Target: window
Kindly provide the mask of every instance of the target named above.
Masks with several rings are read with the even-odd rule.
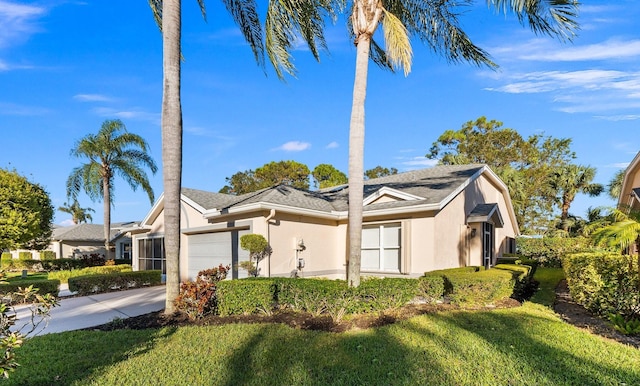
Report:
[[[362,270],[371,271],[383,271],[400,272],[401,244],[401,224],[393,223],[395,224],[383,224],[363,227],[362,236],[362,255],[361,262]]]
[[[131,259],[131,243],[129,242],[124,242],[120,244],[120,259],[129,260]]]
[[[139,270],[161,270],[164,275],[166,273],[164,243],[164,238],[160,237],[161,238],[156,238],[140,239],[138,242],[138,256]]]

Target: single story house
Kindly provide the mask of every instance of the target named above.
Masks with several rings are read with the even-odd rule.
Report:
[[[507,187],[487,165],[438,166],[364,181],[364,194],[361,271],[363,275],[419,277],[426,271],[473,265],[492,266],[503,253],[515,252],[515,238],[518,234],[518,227]],[[260,276],[289,276],[345,278],[348,258],[348,184],[317,191],[310,191],[280,185],[237,196],[185,188],[181,191],[181,245],[180,268],[181,280],[194,279],[198,271],[223,264],[232,266],[231,278],[245,277],[247,273],[238,267],[238,263],[248,259],[248,252],[239,248],[241,235],[252,233],[262,234],[268,241],[274,252],[259,263]],[[163,201],[162,195],[138,227],[127,229],[132,235],[134,269],[165,269]]]
[[[104,240],[104,226],[101,224],[88,224],[84,223],[65,227],[58,227],[54,228],[50,245],[47,249],[56,252],[56,258],[77,258],[83,255],[98,254],[105,255]],[[115,246],[115,259],[131,259],[131,239],[124,229],[137,225],[139,223],[133,222],[111,223],[110,242]]]
[[[618,202],[618,207],[623,210],[627,210],[632,209],[637,211],[640,210],[640,151],[631,162],[625,171]]]

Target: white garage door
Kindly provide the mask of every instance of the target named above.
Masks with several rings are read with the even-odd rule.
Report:
[[[246,270],[240,269],[237,266],[240,261],[245,261],[249,260],[249,252],[240,248],[240,236],[250,233],[248,230],[232,231],[191,235],[188,238],[188,275],[191,280],[195,279],[199,271],[212,268],[217,267],[221,264],[224,266],[231,265],[231,271],[228,275],[228,278],[240,278],[248,276]]]

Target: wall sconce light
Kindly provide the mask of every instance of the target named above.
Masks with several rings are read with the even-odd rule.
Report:
[[[470,235],[471,237],[472,238],[476,236],[477,230],[478,229],[472,228],[471,231]]]
[[[297,248],[295,249],[299,252],[303,252],[302,251],[306,250],[306,246],[305,245],[303,239],[302,240],[301,238],[297,244]]]

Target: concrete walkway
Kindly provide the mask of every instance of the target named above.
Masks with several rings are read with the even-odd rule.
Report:
[[[37,335],[48,334],[87,328],[107,323],[117,318],[122,319],[162,310],[165,308],[166,290],[164,285],[86,296],[61,298],[58,306],[52,309],[51,318],[47,327],[43,329],[39,328]],[[16,306],[17,318],[16,327],[20,327],[30,317],[30,313],[26,306]],[[60,295],[68,295],[68,288],[66,292],[61,288]]]

